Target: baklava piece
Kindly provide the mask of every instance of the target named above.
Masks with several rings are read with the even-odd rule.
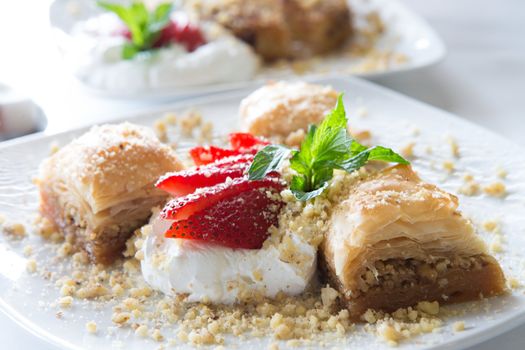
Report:
[[[93,128],[88,132],[61,149],[42,163],[40,171],[41,214],[53,222],[63,233],[67,241],[72,243],[76,249],[85,249],[95,262],[110,263],[122,252],[126,241],[134,230],[147,222],[153,207],[164,203],[166,196],[164,192],[155,188],[154,183],[163,173],[182,169],[181,164],[169,147],[161,144],[150,129],[126,123],[116,125],[105,125]]]
[[[346,0],[326,0],[322,1],[302,0],[254,0],[250,1],[238,0],[185,0],[186,5],[196,11],[201,18],[215,21],[232,31],[234,35],[252,46],[256,52],[266,60],[303,58],[332,51],[341,47],[349,38],[352,32],[351,13]]]
[[[239,113],[241,122],[241,128],[249,133],[260,136],[275,138],[277,142],[282,142],[292,145],[298,145],[303,138],[310,124],[318,125],[324,119],[325,115],[333,109],[337,102],[338,94],[332,87],[298,82],[286,82],[282,81],[268,84],[253,92],[241,102]]]
[[[472,225],[458,210],[458,201],[456,197],[441,190],[435,186],[422,182],[410,166],[397,166],[389,168],[358,182],[345,200],[339,203],[334,209],[325,240],[320,250],[321,265],[330,283],[339,290],[352,316],[357,319],[368,309],[382,310],[388,312],[404,307],[412,306],[421,301],[438,301],[442,303],[462,302],[502,294],[505,290],[505,277],[496,259],[488,254],[485,244],[476,234]]]

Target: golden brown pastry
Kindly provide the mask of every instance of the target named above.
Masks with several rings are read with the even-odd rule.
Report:
[[[265,60],[286,59],[304,57],[330,52],[342,46],[350,36],[352,31],[351,22],[351,14],[346,0],[326,0],[320,1],[302,0],[185,0],[186,5],[195,10],[200,17],[213,20],[231,30],[237,37],[251,45]]]
[[[324,243],[320,250],[321,264],[330,282],[340,291],[347,306],[353,317],[357,318],[370,308],[390,312],[402,307],[412,306],[421,301],[437,301],[449,303],[478,299],[480,295],[493,296],[504,292],[505,278],[497,261],[488,254],[485,244],[475,233],[472,225],[458,210],[458,201],[456,197],[441,190],[433,185],[422,182],[410,166],[394,166],[358,182],[353,188],[347,198],[334,209]]]
[[[324,119],[325,115],[335,107],[337,100],[338,94],[332,87],[300,82],[286,82],[282,81],[268,84],[257,90],[244,99],[241,103],[239,112],[242,129],[255,135],[267,137],[277,137],[278,141],[293,145],[299,144],[310,124],[318,124]],[[293,140],[294,136],[297,142]]]
[[[109,263],[120,254],[131,233],[138,227],[147,222],[152,207],[163,203],[166,198],[165,193],[155,188],[154,183],[163,173],[182,169],[181,163],[172,153],[169,147],[161,144],[150,129],[127,123],[117,125],[105,125],[93,128],[88,132],[61,149],[42,163],[40,173],[41,214],[53,222],[64,234],[67,240],[74,243],[75,247],[85,249],[96,262]]]

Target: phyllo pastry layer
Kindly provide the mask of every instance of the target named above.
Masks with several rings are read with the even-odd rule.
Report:
[[[402,307],[412,306],[421,301],[439,301],[443,303],[461,302],[504,293],[505,280],[502,270],[497,261],[488,254],[485,244],[476,234],[472,224],[458,210],[458,198],[422,181],[410,166],[396,166],[384,170],[356,183],[345,200],[338,204],[334,210],[325,240],[320,250],[321,264],[330,282],[340,291],[347,306],[354,318],[358,318],[369,308],[390,312]]]
[[[182,169],[181,164],[169,147],[161,144],[150,129],[126,123],[116,125],[105,125],[93,128],[88,132],[61,149],[42,163],[40,175],[41,214],[53,222],[64,234],[67,240],[73,243],[75,247],[85,249],[96,262],[109,263],[120,253],[133,230],[146,223],[154,206],[162,204],[166,198],[165,193],[153,187],[156,181],[163,173]]]

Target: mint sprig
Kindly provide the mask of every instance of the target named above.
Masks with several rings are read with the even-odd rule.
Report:
[[[131,34],[131,41],[125,44],[122,51],[122,57],[125,59],[132,59],[139,53],[153,49],[155,44],[159,38],[163,29],[169,24],[173,4],[168,2],[159,4],[154,10],[150,12],[142,1],[134,1],[128,6],[102,1],[97,1],[98,6],[116,14],[125,24]]]
[[[410,163],[391,149],[381,146],[376,146],[368,148],[351,137],[347,130],[347,118],[341,94],[338,98],[336,106],[325,118],[319,126],[311,125],[298,151],[282,145],[270,145],[265,147],[257,153],[249,170],[249,180],[256,180],[261,179],[268,174],[280,169],[285,159],[290,158],[290,166],[297,174],[293,176],[289,188],[298,200],[306,201],[320,195],[328,186],[328,182],[332,179],[334,169],[344,170],[350,173],[359,169],[367,163],[372,160],[404,164]]]

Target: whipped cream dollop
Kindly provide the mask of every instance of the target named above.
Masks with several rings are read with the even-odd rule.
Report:
[[[147,238],[142,248],[144,255],[141,264],[143,277],[150,286],[168,295],[186,295],[188,302],[206,301],[229,304],[243,300],[245,296],[261,295],[272,298],[281,291],[289,295],[297,295],[305,290],[316,270],[316,248],[304,241],[298,236],[291,235],[291,242],[287,242],[288,246],[293,245],[295,252],[303,258],[298,262],[288,262],[283,259],[279,245],[265,245],[260,249],[234,249],[201,241],[185,239],[165,238],[164,233],[172,222],[156,218],[152,225],[146,227]]]
[[[78,24],[73,28],[71,37],[67,46],[67,59],[77,77],[88,86],[114,92],[137,92],[177,87],[186,87],[219,83],[246,81],[254,76],[259,66],[259,59],[249,46],[212,23],[201,23],[200,27],[206,39],[206,43],[190,53],[183,45],[174,43],[169,46],[137,55],[132,59],[126,60],[122,58],[122,49],[127,39],[122,35],[116,34],[123,26],[114,14],[104,14]],[[180,23],[188,20],[182,13],[174,13],[173,17]]]

